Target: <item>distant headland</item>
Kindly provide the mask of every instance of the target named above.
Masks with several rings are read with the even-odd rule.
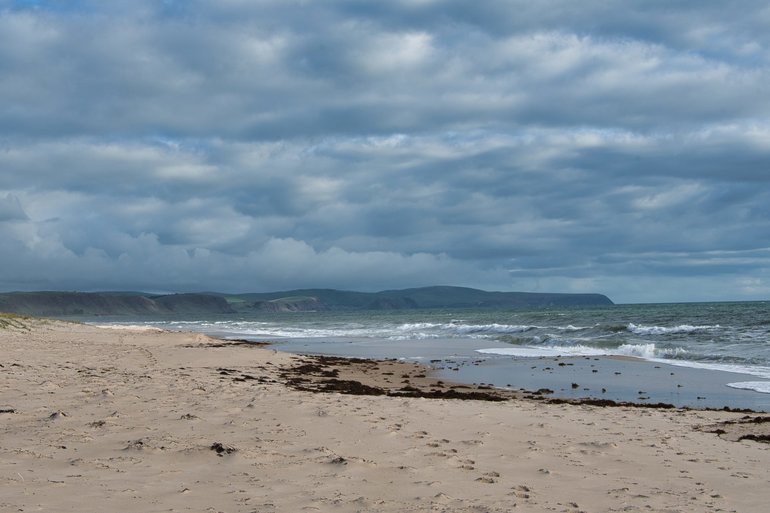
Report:
[[[444,286],[433,286],[376,292],[360,292],[329,289],[304,289],[275,292],[232,294],[212,292],[169,294],[160,295],[137,292],[18,292],[0,293],[0,311],[28,315],[57,317],[78,316],[149,316],[227,314],[271,312],[433,309],[492,308],[529,309],[613,305],[606,295],[596,294],[511,292],[493,292],[464,287]]]

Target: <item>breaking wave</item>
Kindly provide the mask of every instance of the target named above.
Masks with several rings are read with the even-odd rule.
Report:
[[[627,330],[632,333],[639,335],[657,335],[680,334],[688,334],[708,331],[721,328],[719,325],[710,325],[696,326],[684,324],[672,327],[654,326],[646,326],[629,323],[627,326]]]
[[[683,348],[657,348],[654,343],[647,344],[623,344],[613,348],[609,348],[581,345],[564,345],[526,346],[478,349],[477,352],[484,354],[525,357],[583,356],[626,356],[652,360],[687,353]]]

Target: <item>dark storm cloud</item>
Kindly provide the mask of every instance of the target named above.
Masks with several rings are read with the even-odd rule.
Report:
[[[11,10],[2,19],[0,60],[5,75],[13,77],[1,90],[9,100],[3,132],[14,135],[97,134],[145,134],[149,127],[166,134],[195,137],[217,135],[242,138],[284,138],[338,134],[410,132],[484,125],[510,129],[532,124],[621,126],[653,130],[664,124],[679,126],[768,115],[764,92],[767,57],[760,44],[768,37],[759,33],[733,52],[754,56],[755,64],[709,50],[731,24],[743,24],[746,7],[724,18],[726,9],[655,10],[641,13],[603,10],[586,3],[544,2],[554,5],[497,3],[475,8],[449,2],[393,3],[384,19],[366,11],[370,3],[198,3],[191,17],[161,16],[147,8],[111,16],[99,11],[90,15],[70,16]],[[640,17],[638,33],[654,35],[655,26],[674,39],[664,20],[684,21],[684,14],[695,16],[675,34],[699,28],[712,34],[681,39],[674,47],[664,41],[633,37],[635,32],[617,34],[612,21]],[[415,15],[430,22],[408,21]]]
[[[505,289],[605,292],[620,301],[767,297],[770,293],[770,186],[770,102],[765,91],[770,75],[770,9],[762,2],[485,2],[478,4],[456,1],[331,2],[251,1],[24,2],[0,0],[0,281],[2,288],[119,288],[165,290],[236,290],[323,286],[372,289],[442,283]]]

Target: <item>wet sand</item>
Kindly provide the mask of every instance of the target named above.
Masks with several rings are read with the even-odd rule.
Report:
[[[606,407],[550,401],[547,395],[455,384],[411,363],[361,361],[292,355],[249,344],[222,342],[198,334],[110,330],[52,321],[24,320],[0,330],[0,511],[219,511],[223,512],[316,511],[683,511],[765,512],[770,495],[768,417],[761,414],[620,406]]]
[[[271,347],[300,354],[325,354],[339,356],[382,359],[401,354],[408,361],[419,362],[436,369],[438,378],[472,384],[484,384],[500,388],[534,390],[543,389],[552,390],[551,397],[572,399],[589,398],[628,403],[650,404],[665,403],[680,407],[703,409],[748,409],[759,412],[770,412],[770,394],[727,387],[728,383],[764,380],[747,375],[714,370],[685,367],[627,357],[534,357],[528,358],[481,354],[475,350],[490,347],[490,341],[467,339],[436,339],[413,341],[401,341],[369,339],[328,340],[317,339],[300,339],[286,341],[276,340]]]

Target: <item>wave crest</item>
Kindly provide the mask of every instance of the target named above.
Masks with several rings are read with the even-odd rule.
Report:
[[[649,326],[637,325],[633,323],[629,323],[626,328],[628,331],[638,335],[656,335],[679,334],[684,334],[702,332],[720,328],[720,325],[703,325],[697,326],[685,324],[671,327],[655,326]]]

